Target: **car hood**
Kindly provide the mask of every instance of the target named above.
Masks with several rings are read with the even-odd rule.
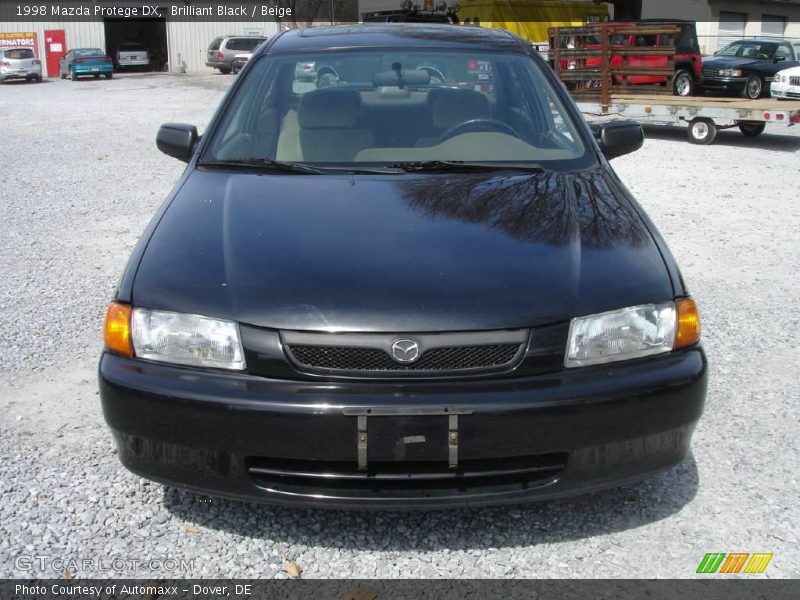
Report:
[[[523,174],[516,173],[372,175],[278,175],[200,169],[191,172],[152,234],[136,271],[131,300],[137,306],[214,316],[265,327],[294,330],[423,332],[527,327],[636,304],[671,299],[674,293],[664,260],[636,209],[601,168],[578,174],[557,173]]]
[[[703,67],[706,68],[726,69],[731,68],[740,68],[754,65],[764,61],[757,59],[738,57],[716,56],[712,56],[703,59]]]
[[[800,66],[795,67],[784,69],[778,72],[777,75],[784,76],[800,76]]]

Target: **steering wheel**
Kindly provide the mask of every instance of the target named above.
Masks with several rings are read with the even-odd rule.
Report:
[[[453,137],[466,133],[494,131],[502,133],[521,139],[520,134],[507,124],[496,119],[486,118],[470,119],[454,125],[441,134],[437,141],[437,145],[442,143]]]

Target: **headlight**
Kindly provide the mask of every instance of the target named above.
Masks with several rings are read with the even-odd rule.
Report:
[[[576,318],[571,323],[564,365],[568,368],[627,360],[664,353],[696,343],[700,336],[700,324],[696,306],[693,300],[687,299],[677,303],[670,302],[636,306],[610,312]]]
[[[169,363],[237,370],[244,370],[245,364],[238,327],[235,322],[189,314],[133,308],[131,320],[131,334],[135,356],[140,358]]]
[[[720,76],[727,77],[742,77],[742,71],[738,69],[723,69],[719,71]]]

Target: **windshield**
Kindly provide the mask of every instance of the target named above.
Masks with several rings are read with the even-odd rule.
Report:
[[[743,41],[731,43],[727,46],[718,52],[718,55],[725,56],[730,56],[750,58],[771,59],[777,47],[775,43],[766,43],[755,41]]]
[[[102,50],[98,49],[78,49],[74,51],[75,56],[81,57],[98,56],[103,56],[106,54]]]
[[[28,59],[36,57],[31,49],[13,49],[11,50],[5,50],[5,58],[10,59]]]
[[[594,163],[557,95],[533,58],[522,54],[441,51],[426,49],[420,52],[354,51],[326,51],[261,57],[249,67],[246,77],[215,129],[200,162],[270,160],[336,165],[368,164],[387,166],[399,163],[431,161],[498,163],[515,163],[559,170],[585,167]]]

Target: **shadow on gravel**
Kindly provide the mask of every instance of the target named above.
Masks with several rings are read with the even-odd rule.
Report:
[[[32,85],[30,86],[40,85],[46,83],[52,83],[53,79],[43,78],[39,83],[33,82],[22,79],[16,79],[8,80],[0,82],[0,86],[5,87],[20,86]]]
[[[277,543],[358,550],[414,550],[418,551],[459,550],[530,546],[575,540],[632,529],[664,519],[678,512],[695,497],[699,482],[699,476],[695,460],[691,455],[682,464],[653,478],[637,484],[565,499],[513,506],[445,511],[381,512],[357,512],[282,508],[267,505],[212,498],[164,486],[163,506],[177,518],[203,527],[249,538],[271,540]]]
[[[714,146],[730,146],[777,151],[792,152],[800,151],[800,136],[790,135],[783,135],[767,132],[756,138],[749,138],[740,133],[737,127],[732,129],[719,131],[718,136],[710,148]],[[645,125],[645,132],[646,138],[689,143],[687,135],[686,126],[663,126]]]

